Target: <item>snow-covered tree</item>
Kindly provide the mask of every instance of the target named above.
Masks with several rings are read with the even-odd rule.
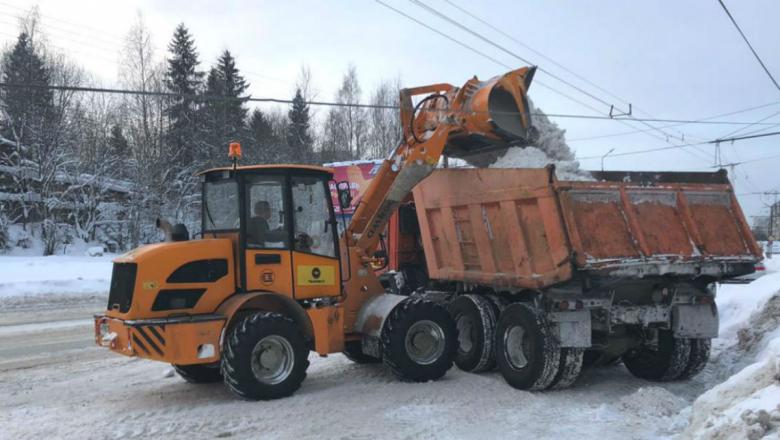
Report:
[[[249,85],[236,67],[235,60],[227,49],[220,57],[216,65],[210,71],[206,82],[205,99],[202,107],[204,124],[206,128],[204,138],[207,143],[206,156],[202,161],[210,166],[225,162],[225,146],[231,141],[238,141],[245,145],[248,135],[246,127],[247,111],[241,98],[245,98],[245,93]]]
[[[397,106],[399,102],[400,82],[397,78],[395,81],[382,80],[371,95],[370,104],[377,106],[369,110],[369,126],[367,139],[369,158],[384,158],[393,148],[397,147],[402,134],[399,109],[380,108],[380,106]]]
[[[286,136],[288,148],[287,153],[285,158],[291,162],[304,163],[310,162],[313,158],[313,140],[310,131],[311,130],[310,111],[308,103],[304,99],[301,89],[297,89],[288,113],[288,126]]]
[[[167,140],[168,146],[171,150],[171,158],[183,166],[191,164],[195,155],[193,151],[199,133],[197,120],[198,110],[195,95],[201,91],[204,73],[197,69],[200,63],[194,40],[185,26],[182,22],[176,28],[173,38],[168,47],[170,55],[167,61],[167,70],[165,76],[165,83],[168,91],[180,95],[172,99],[166,110],[170,123],[167,133]]]

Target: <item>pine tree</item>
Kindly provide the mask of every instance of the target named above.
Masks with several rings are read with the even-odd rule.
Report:
[[[210,70],[207,78],[205,95],[209,97],[222,97],[226,99],[206,99],[203,108],[205,125],[208,131],[203,135],[209,146],[207,161],[214,164],[224,160],[224,146],[231,141],[238,141],[244,144],[247,139],[247,132],[246,125],[247,111],[242,100],[249,85],[236,68],[235,61],[229,51],[225,50],[219,59],[217,65]]]
[[[198,70],[199,63],[198,56],[193,39],[183,23],[178,25],[174,33],[173,39],[169,45],[170,58],[165,78],[165,84],[169,92],[176,93],[184,96],[173,98],[167,109],[167,113],[170,123],[167,138],[168,144],[172,151],[171,158],[183,166],[191,165],[194,158],[195,141],[198,137],[197,110],[197,103],[193,97],[201,90],[204,73]]]
[[[258,109],[255,109],[250,118],[248,127],[251,137],[251,145],[247,152],[248,158],[254,162],[259,163],[274,163],[278,161],[279,156],[278,151],[280,147],[280,143],[278,138],[274,132],[271,122],[267,116]]]
[[[30,131],[41,130],[45,118],[50,117],[53,109],[53,95],[51,91],[43,88],[4,88],[0,98],[4,103],[10,120],[0,128],[0,134],[19,143],[27,143]],[[36,52],[33,42],[27,33],[22,32],[18,37],[17,42],[11,51],[5,55],[3,60],[2,77],[3,82],[17,84],[27,84],[39,86],[50,86],[50,75],[41,56]]]
[[[118,158],[126,158],[129,156],[130,150],[128,141],[124,134],[122,127],[118,124],[114,124],[110,130],[108,142],[111,153]]]
[[[313,160],[313,141],[310,132],[310,123],[309,106],[304,99],[301,90],[297,89],[288,114],[287,142],[289,146],[290,157],[295,161],[305,163]]]

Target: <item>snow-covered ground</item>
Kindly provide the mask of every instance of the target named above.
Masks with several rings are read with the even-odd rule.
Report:
[[[235,399],[221,384],[193,385],[182,381],[164,364],[121,357],[91,346],[92,327],[86,307],[98,311],[105,299],[111,269],[109,257],[0,257],[4,297],[0,299],[0,418],[0,439],[49,438],[273,438],[551,438],[651,439],[658,438],[779,438],[771,412],[780,402],[778,382],[780,347],[780,259],[767,260],[767,275],[751,284],[721,286],[717,299],[721,313],[721,338],[715,341],[712,360],[703,373],[691,381],[659,384],[635,379],[621,365],[588,370],[573,389],[539,394],[510,389],[498,373],[468,374],[453,368],[443,380],[424,384],[399,383],[380,365],[354,365],[339,354],[323,358],[312,355],[307,379],[294,397],[268,402],[247,402]],[[76,314],[73,303],[45,310],[64,291],[81,307]],[[4,301],[16,301],[10,309]]]

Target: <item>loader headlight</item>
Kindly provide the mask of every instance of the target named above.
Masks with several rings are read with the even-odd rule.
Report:
[[[107,321],[101,321],[99,325],[99,335],[102,341],[103,338],[104,339],[109,332],[109,325]]]

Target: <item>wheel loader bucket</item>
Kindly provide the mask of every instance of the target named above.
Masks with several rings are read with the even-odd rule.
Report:
[[[463,128],[450,136],[445,152],[449,156],[462,158],[477,165],[491,162],[501,155],[511,146],[525,146],[533,144],[537,139],[536,131],[533,127],[527,93],[537,67],[524,67],[482,82],[475,78],[466,83],[463,87],[453,92],[452,106],[455,118]]]

